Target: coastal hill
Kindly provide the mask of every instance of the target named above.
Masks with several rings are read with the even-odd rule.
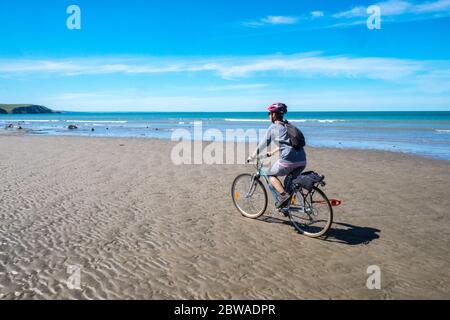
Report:
[[[56,113],[60,113],[43,106],[28,104],[0,104],[0,114],[37,114]]]

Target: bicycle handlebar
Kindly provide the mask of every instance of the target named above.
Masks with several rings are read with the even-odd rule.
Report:
[[[250,161],[258,160],[257,161],[257,162],[261,162],[260,161],[270,157],[272,156],[268,154],[264,154],[266,155],[258,156],[256,157],[251,159],[247,159],[247,161],[245,162],[250,163]]]

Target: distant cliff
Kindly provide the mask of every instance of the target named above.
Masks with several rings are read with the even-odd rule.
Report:
[[[27,104],[14,104],[10,105],[4,104],[0,104],[0,114],[37,114],[56,113],[60,113],[56,111],[55,111],[43,106]]]

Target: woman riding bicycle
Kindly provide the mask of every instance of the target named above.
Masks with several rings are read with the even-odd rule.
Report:
[[[252,160],[273,142],[278,146],[273,152],[268,151],[267,156],[269,157],[280,151],[280,157],[277,161],[269,170],[267,174],[269,177],[271,183],[278,193],[279,194],[276,206],[278,208],[284,207],[288,202],[290,198],[290,194],[287,193],[278,177],[287,175],[295,171],[296,175],[300,173],[306,168],[306,154],[303,148],[294,149],[289,138],[286,126],[288,122],[284,120],[284,116],[287,112],[287,106],[282,103],[274,103],[267,108],[269,112],[268,114],[272,123],[268,129],[266,136],[259,144],[255,152],[248,160]]]

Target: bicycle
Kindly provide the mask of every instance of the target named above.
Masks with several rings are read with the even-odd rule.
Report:
[[[325,186],[324,176],[312,183],[312,185],[306,188],[297,182],[297,178],[301,176],[305,177],[313,172],[305,172],[296,175],[292,173],[285,178],[285,188],[291,195],[288,204],[283,208],[277,209],[282,215],[288,216],[291,223],[299,233],[309,237],[315,238],[323,236],[331,227],[333,220],[333,207],[342,204],[339,200],[332,199],[331,202],[326,195],[319,187]],[[267,211],[268,199],[267,192],[261,179],[266,182],[275,200],[278,194],[270,182],[262,163],[263,157],[259,156],[256,159],[256,174],[250,174],[246,173],[237,176],[233,182],[231,190],[231,194],[233,202],[238,211],[245,217],[253,219],[257,219]]]

